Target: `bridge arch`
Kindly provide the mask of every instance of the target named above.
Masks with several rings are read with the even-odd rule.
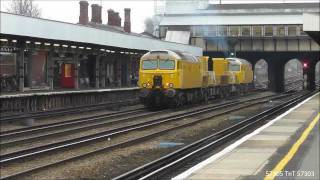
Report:
[[[301,61],[298,59],[294,58],[287,61],[284,67],[284,89],[285,91],[290,89],[301,90],[303,89],[303,67]]]
[[[255,88],[259,88],[267,89],[269,85],[268,72],[268,64],[266,60],[262,59],[260,59],[255,63],[253,68],[254,74],[254,82]]]

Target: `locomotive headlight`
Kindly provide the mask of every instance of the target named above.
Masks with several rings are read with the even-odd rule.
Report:
[[[173,83],[169,83],[168,86],[171,88],[173,88]]]
[[[148,86],[146,85],[148,84],[144,83],[141,85],[145,88]]]
[[[152,85],[148,82],[147,85],[148,87]]]

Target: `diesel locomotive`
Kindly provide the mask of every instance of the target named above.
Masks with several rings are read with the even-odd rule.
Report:
[[[189,53],[171,50],[161,50],[157,51],[151,51],[143,55],[140,60],[139,79],[138,84],[140,88],[140,100],[143,105],[150,107],[155,107],[164,105],[172,107],[176,107],[185,104],[203,101],[207,101],[209,97],[216,96],[225,97],[232,93],[242,93],[246,91],[252,86],[253,74],[251,65],[247,60],[236,58],[214,58],[210,59],[206,56],[196,57]]]

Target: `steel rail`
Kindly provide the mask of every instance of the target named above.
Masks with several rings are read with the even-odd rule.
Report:
[[[139,112],[135,110],[141,110],[145,108],[139,108],[141,109],[136,109],[127,111],[119,112],[103,115],[99,115],[91,117],[81,118],[76,119],[67,121],[48,124],[18,129],[9,131],[1,132],[0,135],[0,140],[3,140],[5,138],[13,138],[16,136],[24,136],[28,134],[37,132],[42,131],[47,131],[52,129],[61,128],[66,128],[73,125],[79,125],[85,123],[98,121],[102,120],[106,118],[112,118],[117,117],[121,115],[127,115],[132,113],[136,113]],[[107,122],[105,123],[101,123],[94,125],[89,125],[84,127],[76,128],[71,129],[66,131],[61,131],[54,133],[49,133],[42,135],[36,136],[34,137],[21,139],[0,143],[0,145],[4,147],[5,146],[12,145],[17,143],[29,141],[33,140],[37,140],[41,138],[48,137],[61,134],[74,132],[78,130],[83,130],[90,129],[90,127],[97,127],[100,125],[105,125],[109,123]],[[123,122],[127,120],[125,119],[120,119],[124,121]],[[275,96],[277,95],[272,95],[269,97]],[[109,121],[111,123],[110,124],[115,122]]]
[[[3,131],[0,132],[0,139],[4,138],[8,136],[12,136],[20,134],[32,132],[33,133],[37,131],[44,130],[48,130],[52,128],[56,128],[68,125],[72,125],[76,124],[85,123],[91,121],[96,121],[107,118],[114,118],[120,116],[127,115],[141,111],[145,109],[146,108],[138,108],[136,109],[128,110],[117,112],[111,112],[104,114],[96,115],[88,117],[80,118],[73,119],[61,122],[52,123],[34,126],[16,129],[13,130]]]
[[[249,106],[241,106],[243,107],[239,107],[231,109],[227,111],[216,114],[209,117],[202,118],[192,122],[163,130],[159,132],[157,132],[134,139],[123,142],[113,145],[105,147],[85,153],[86,154],[77,155],[73,157],[58,161],[50,164],[44,165],[27,170],[3,177],[1,178],[6,179],[8,179],[17,178],[17,177],[39,171],[46,168],[52,167],[68,162],[87,157],[94,154],[108,150],[112,150],[118,148],[123,147],[148,140],[151,139],[156,136],[161,135],[167,132],[181,128],[191,126],[202,121],[209,119],[213,117],[219,116],[232,111],[242,109],[247,107]],[[220,109],[226,106],[231,106],[237,103],[240,104],[245,102],[243,101],[239,101],[235,102],[223,105],[223,107],[214,107],[214,106],[209,109],[206,110],[206,112],[211,111],[213,107],[213,109]],[[121,131],[124,132],[128,132],[134,130],[135,130],[146,127],[149,125],[145,125],[135,128],[128,129]],[[289,96],[290,95],[282,95],[278,97],[273,98],[276,99],[281,98]],[[256,100],[261,99],[267,97],[260,97],[258,98],[253,98],[249,100]],[[257,102],[251,105],[269,101],[269,99],[263,101]],[[108,136],[120,134],[122,132],[116,132]],[[171,118],[170,121],[178,119],[176,118]],[[181,118],[185,117],[187,115],[183,114]],[[160,124],[155,122],[153,125],[158,124]]]
[[[265,122],[269,118],[284,111],[293,106],[307,97],[311,95],[308,93],[295,98],[285,102],[244,120],[240,122],[222,130],[197,141],[165,156],[149,163],[145,165],[141,166],[119,176],[114,178],[113,180],[120,180],[127,179],[125,180],[138,179],[155,179],[159,178],[166,173],[170,173],[174,169],[192,158],[201,156],[205,152],[210,152],[213,148],[217,148],[220,145],[225,143],[232,138],[242,136],[244,132],[247,132],[259,124]]]
[[[19,151],[1,155],[0,158],[0,163],[1,165],[9,163],[15,160],[18,160],[26,157],[30,157],[36,155],[53,151],[54,150],[69,148],[73,147],[77,145],[86,144],[86,143],[104,139],[109,137],[136,130],[141,129],[148,127],[157,125],[161,123],[175,120],[190,116],[191,114],[194,115],[200,114],[204,111],[208,111],[209,108],[203,110],[190,112],[192,113],[184,114],[174,115],[168,118],[168,117],[159,118],[154,120],[149,121],[135,124],[122,127],[116,128],[106,131],[99,133],[94,134],[87,136],[77,138],[59,142],[46,145],[27,149]],[[238,102],[234,103],[228,103],[225,105],[216,108],[221,108],[229,105],[239,103]]]
[[[238,101],[225,103],[223,104],[206,107],[182,114],[172,115],[174,116],[160,118],[153,120],[117,128],[106,131],[77,138],[67,140],[58,142],[36,147],[26,149],[10,153],[0,155],[0,164],[6,164],[20,159],[37,155],[50,152],[56,150],[60,150],[90,143],[102,140],[109,137],[136,130],[154,126],[158,125],[162,123],[169,122],[187,117],[189,117],[209,112],[215,110],[240,104],[251,101],[262,99],[267,97],[261,97],[257,98],[253,98],[245,101]],[[272,99],[276,99],[289,96],[288,93],[284,95],[277,96],[271,95]]]
[[[26,138],[15,140],[2,143],[0,145],[1,146],[3,147],[12,145],[20,143],[25,142],[33,141],[54,136],[59,136],[72,133],[77,132],[88,130],[101,127],[118,123],[122,123],[138,118],[140,118],[161,113],[162,111],[158,111],[156,112],[145,112],[141,114],[136,114],[139,112],[134,112],[135,114],[134,116],[116,119],[114,120],[109,120],[105,122],[95,123],[80,127],[68,129],[63,131],[59,131],[50,133],[43,134]],[[78,125],[80,124],[75,124]]]

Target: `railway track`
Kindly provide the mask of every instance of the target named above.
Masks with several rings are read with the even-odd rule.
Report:
[[[109,125],[118,123],[122,123],[136,118],[140,118],[156,114],[161,112],[148,112],[143,108],[119,112],[106,114],[107,115],[100,115],[91,117],[75,119],[62,122],[36,126],[32,127],[24,128],[2,132],[0,135],[0,146],[4,147],[24,142],[30,142],[38,140],[45,138],[54,136],[70,134],[76,132],[83,131],[91,129]],[[42,132],[46,132],[44,134],[36,135]],[[15,138],[24,137],[21,139],[17,139]],[[32,137],[25,137],[29,135]],[[11,140],[15,139],[17,140]]]
[[[119,112],[109,113],[93,116],[83,118],[79,118],[60,122],[34,126],[5,131],[0,131],[0,145],[3,147],[7,145],[34,140],[59,134],[76,132],[78,130],[86,130],[92,128],[110,124],[114,123],[119,121],[102,122],[95,124],[92,123],[106,120],[108,118],[116,118],[127,115],[134,115],[142,112],[147,109],[143,108],[138,108],[131,110],[121,111]],[[55,133],[48,133],[44,135],[36,136],[32,138],[25,138],[18,140],[11,140],[22,136],[24,137],[30,134],[37,134],[41,132],[47,132],[53,130],[66,128],[70,127],[77,126],[84,124],[88,124],[90,123],[92,124],[84,127],[76,128],[67,131],[63,131]],[[124,118],[122,122],[133,119],[133,118],[128,119]],[[151,115],[148,113],[140,117]]]
[[[208,136],[193,143],[175,151],[167,155],[145,165],[139,167],[133,170],[114,178],[114,180],[120,180],[127,179],[125,180],[138,179],[160,179],[167,176],[168,174],[173,173],[172,170],[176,170],[184,164],[191,161],[196,157],[200,157],[206,153],[210,152],[214,149],[218,148],[221,144],[225,144],[229,141],[235,139],[233,138],[241,137],[244,133],[249,131],[262,124],[267,120],[284,111],[295,105],[305,99],[313,93],[306,93],[308,94],[303,94],[296,97],[251,117],[250,117],[222,130]]]
[[[220,109],[231,108],[227,110],[219,113],[213,116],[217,116],[243,108],[249,106],[245,103],[251,102],[250,106],[261,103],[269,101],[271,99],[277,99],[284,98],[290,96],[290,94],[284,94],[276,96],[275,95],[266,97],[254,98],[247,101],[236,101],[232,102],[222,103],[218,105],[209,106],[184,113],[140,123],[135,124],[123,127],[113,129],[100,133],[88,136],[60,142],[37,147],[23,150],[11,153],[1,155],[0,166],[4,168],[12,163],[17,162],[22,162],[28,159],[34,159],[39,156],[51,153],[55,153],[64,150],[69,150],[101,141],[121,135],[127,133],[154,127],[163,124],[177,121],[185,118],[207,113]],[[151,138],[162,134],[166,132],[185,127],[190,126],[194,124],[205,120],[209,118],[209,117],[200,119],[187,123],[170,128],[160,131],[152,133],[148,135],[133,139],[127,141],[93,150],[88,152],[63,159],[48,164],[42,165],[26,170],[12,174],[7,175],[2,178],[6,178],[15,178],[24,175],[32,173],[47,168],[57,166],[60,164],[79,159],[98,153],[123,147],[147,140]],[[240,107],[234,107],[237,105],[241,105],[245,105]]]

